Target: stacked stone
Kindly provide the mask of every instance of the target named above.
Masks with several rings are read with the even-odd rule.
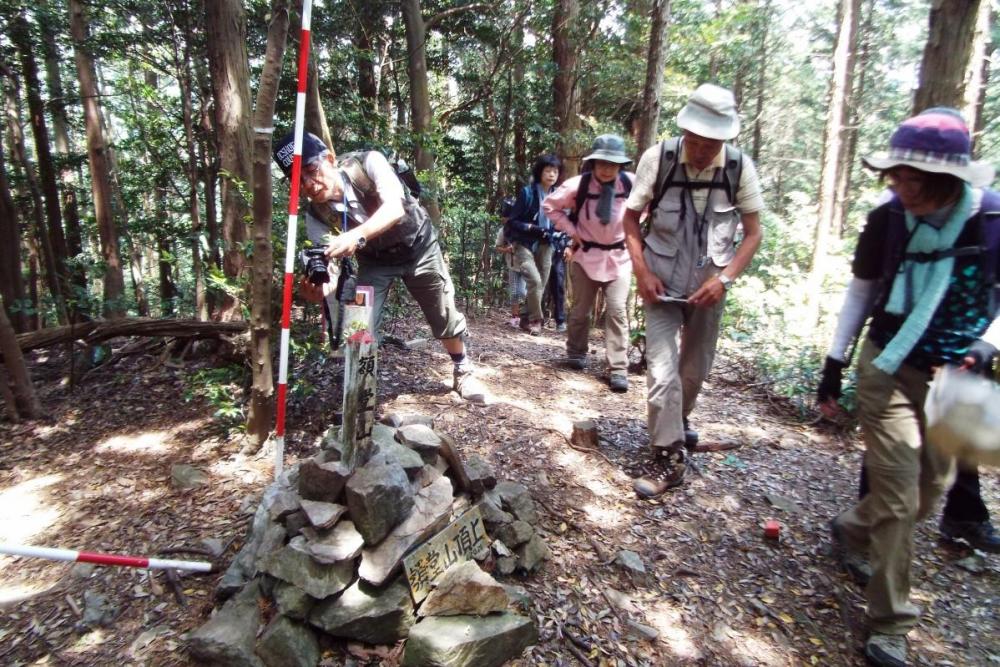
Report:
[[[533,619],[518,613],[510,591],[472,561],[455,564],[440,576],[429,596],[416,607],[402,570],[404,557],[477,502],[493,547],[476,557],[494,564],[496,573],[531,572],[550,554],[535,528],[537,516],[531,496],[522,484],[499,481],[486,461],[476,456],[464,462],[450,438],[433,430],[427,417],[390,415],[373,429],[371,446],[353,474],[343,462],[339,430],[332,428],[317,455],[292,467],[267,489],[254,517],[248,538],[220,582],[216,595],[226,602],[207,623],[188,636],[189,651],[199,660],[236,665],[317,665],[322,648],[339,639],[385,646],[406,639],[402,664],[490,667],[514,658],[538,638]],[[523,603],[525,596],[517,592],[513,597]]]

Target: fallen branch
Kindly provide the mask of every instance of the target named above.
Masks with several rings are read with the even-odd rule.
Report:
[[[565,646],[574,657],[585,667],[594,667],[594,663],[590,661],[587,656],[579,647],[589,651],[590,647],[583,640],[576,636],[567,629],[563,623],[558,625],[560,637],[564,639]]]
[[[104,320],[85,322],[24,333],[17,336],[19,346],[23,352],[47,347],[60,343],[78,340],[91,344],[119,336],[176,337],[180,338],[212,336],[242,333],[248,329],[247,322],[208,322],[193,320],[138,318],[123,318],[114,320]]]

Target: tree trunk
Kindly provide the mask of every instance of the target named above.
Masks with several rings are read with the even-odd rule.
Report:
[[[819,214],[815,232],[812,261],[807,281],[806,293],[811,309],[818,309],[821,289],[826,275],[827,252],[833,223],[837,185],[844,155],[843,143],[847,114],[847,99],[852,83],[852,70],[860,0],[840,0],[840,18],[833,60],[833,73],[831,78],[829,104],[825,135],[824,157],[821,174]],[[814,321],[813,316],[806,321]]]
[[[273,263],[273,250],[271,240],[272,218],[272,189],[270,173],[271,163],[272,134],[263,131],[255,133],[253,149],[253,210],[254,214],[251,305],[251,356],[252,382],[247,432],[259,448],[267,439],[272,425],[273,385],[270,342]],[[273,0],[271,7],[271,21],[268,31],[266,53],[254,110],[254,127],[267,128],[272,124],[289,24],[287,0]]]
[[[70,138],[64,90],[60,70],[61,55],[57,46],[55,25],[54,21],[42,21],[41,25],[47,84],[49,92],[49,108],[51,114],[55,149],[62,162],[59,179],[62,184],[62,216],[65,227],[65,234],[68,259],[79,257],[83,251],[83,228],[80,218],[76,187],[79,181],[76,172],[69,163],[72,146]],[[82,264],[71,262],[69,269],[70,281],[79,295],[86,295],[88,291],[88,278]],[[82,300],[70,293],[71,315],[78,320],[89,317]]]
[[[247,239],[246,221],[250,213],[248,204],[240,188],[251,189],[251,109],[249,84],[250,76],[246,46],[247,31],[245,11],[241,0],[214,0],[205,3],[207,48],[215,106],[215,124],[221,158],[221,168],[224,175],[221,194],[222,206],[223,271],[229,283],[217,316],[222,321],[241,318],[239,295],[245,270],[244,246]]]
[[[978,157],[977,145],[984,128],[983,111],[991,63],[995,52],[991,37],[992,11],[991,2],[987,1],[980,4],[977,19],[971,59],[968,70],[964,99],[964,113],[972,135],[973,156]]]
[[[860,123],[860,110],[865,107],[865,96],[867,89],[867,75],[872,53],[872,47],[875,4],[875,0],[867,0],[864,12],[864,20],[859,27],[857,39],[857,62],[852,68],[857,74],[854,86],[849,96],[847,124],[844,135],[844,157],[841,162],[843,166],[838,179],[833,222],[833,228],[842,239],[848,228],[849,200],[849,193],[855,167]]]
[[[430,101],[425,47],[426,33],[420,0],[400,0],[405,29],[408,54],[408,75],[410,86],[411,125],[414,141],[414,168],[429,186],[424,203],[429,214],[435,224],[440,222],[441,215],[436,196],[436,180],[433,173],[435,158],[432,147],[432,112]]]
[[[577,64],[577,46],[573,38],[575,25],[579,15],[579,0],[558,0],[553,17],[552,31],[553,45],[553,59],[556,71],[553,80],[553,109],[556,123],[557,141],[557,151],[564,163],[563,176],[568,178],[580,172],[580,160],[583,154],[579,150],[577,132],[580,126],[579,111],[579,94],[576,88]]]
[[[919,86],[914,95],[913,113],[917,114],[929,108],[941,106],[962,108],[965,76],[969,63],[980,0],[932,0],[929,18],[929,31],[922,57]]]
[[[13,327],[6,314],[6,303],[0,309],[0,351],[3,355],[3,363],[6,368],[11,386],[18,417],[30,419],[41,417],[43,413],[42,407],[38,400]]]
[[[310,58],[308,66],[308,74],[305,117],[305,130],[319,136],[330,150],[335,150],[332,136],[322,103],[318,70],[314,58]]]
[[[763,0],[759,9],[761,13],[759,46],[757,68],[757,76],[755,96],[755,111],[753,124],[751,156],[755,163],[759,162],[763,143],[762,139],[764,119],[764,109],[768,55],[769,31],[772,15],[772,9],[770,0]]]
[[[187,161],[186,167],[189,192],[187,202],[191,228],[191,239],[190,244],[194,285],[194,318],[203,321],[209,319],[205,273],[201,249],[202,226],[198,191],[199,177],[199,165],[196,145],[193,106],[194,89],[191,59],[190,15],[185,8],[180,10],[184,24],[183,35],[177,35],[174,45],[178,74]],[[171,278],[170,264],[163,260],[166,240],[161,238],[159,244],[160,252],[161,304],[170,304],[168,312],[173,313],[172,299],[177,292]],[[176,39],[183,39],[183,45],[180,55],[176,50]]]
[[[118,233],[112,213],[112,197],[111,174],[101,117],[99,94],[93,62],[86,48],[88,27],[82,2],[78,0],[69,0],[70,22],[74,45],[75,58],[84,110],[94,211],[101,243],[101,252],[105,267],[104,278],[104,315],[109,318],[123,317],[126,311],[123,269],[118,246]]]
[[[384,25],[381,2],[370,0],[357,5],[354,52],[355,64],[358,74],[358,92],[361,103],[361,111],[364,122],[361,134],[369,139],[375,139],[378,135],[377,129],[383,124],[378,115],[378,90],[376,80],[375,57],[381,25]]]
[[[48,245],[52,253],[53,266],[59,285],[59,297],[64,298],[70,292],[68,288],[67,247],[62,225],[62,215],[60,207],[60,198],[44,113],[45,109],[41,94],[41,85],[38,75],[38,69],[34,54],[36,47],[31,38],[30,28],[22,11],[12,20],[10,35],[19,53],[24,81],[37,162],[39,182],[44,201]],[[63,311],[65,307],[58,307],[59,312]]]
[[[656,141],[660,114],[660,95],[662,88],[664,67],[668,43],[667,34],[670,18],[670,0],[654,0],[650,13],[651,19],[646,73],[641,106],[637,139],[637,162],[643,151]]]
[[[20,334],[29,330],[29,318],[25,315],[26,297],[20,254],[22,244],[21,239],[19,214],[12,198],[7,178],[3,144],[0,142],[0,294],[8,310],[10,320],[16,332]]]
[[[18,102],[18,83],[12,76],[5,97],[5,113],[7,120],[13,162],[19,166],[24,176],[24,180],[32,202],[31,210],[35,237],[40,247],[42,259],[45,269],[46,284],[54,305],[59,323],[64,324],[68,322],[68,316],[65,306],[65,300],[62,295],[62,285],[59,275],[59,270],[46,228],[42,192],[27,152]]]

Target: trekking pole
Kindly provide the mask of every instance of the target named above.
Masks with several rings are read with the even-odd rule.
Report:
[[[292,165],[289,201],[283,297],[276,418],[275,459],[275,479],[281,474],[283,467],[287,387],[287,377],[289,357],[290,323],[300,186],[301,164],[309,53],[312,0],[303,0],[298,70],[297,94],[294,133],[294,153]]]
[[[108,566],[119,566],[149,569],[171,569],[201,572],[211,572],[213,567],[211,563],[202,561],[184,561],[92,552],[64,549],[0,543],[0,554],[60,561],[89,563]]]

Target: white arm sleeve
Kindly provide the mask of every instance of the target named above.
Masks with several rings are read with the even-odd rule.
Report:
[[[1000,316],[999,316],[993,320],[993,321],[986,331],[981,337],[982,340],[992,345],[996,348],[1000,349]]]
[[[845,293],[843,305],[839,316],[833,341],[828,352],[828,356],[842,362],[847,362],[846,356],[848,349],[859,334],[865,322],[871,313],[877,294],[877,281],[852,278]]]

